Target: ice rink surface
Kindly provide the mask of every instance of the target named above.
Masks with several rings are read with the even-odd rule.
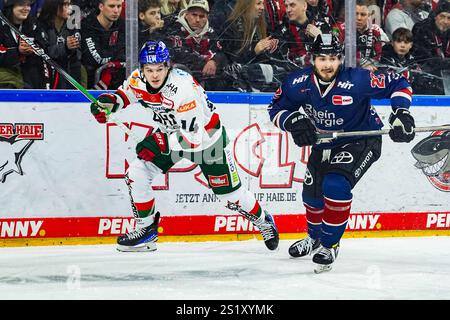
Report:
[[[332,271],[318,275],[313,273],[314,266],[310,257],[295,259],[289,258],[287,249],[294,240],[281,240],[279,251],[269,252],[261,241],[255,240],[231,242],[198,242],[158,243],[158,251],[149,253],[119,253],[113,245],[0,248],[0,299],[96,299],[223,300],[235,299],[256,300],[343,299],[422,299],[450,300],[450,237],[400,238],[374,238],[342,239],[341,251]]]

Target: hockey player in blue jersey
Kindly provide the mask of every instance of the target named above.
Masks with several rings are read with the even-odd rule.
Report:
[[[412,90],[406,79],[397,74],[374,74],[367,70],[359,68],[346,68],[342,63],[342,48],[336,37],[330,33],[317,36],[312,46],[313,66],[293,72],[276,92],[268,109],[271,121],[279,128],[290,133],[295,143],[299,146],[313,145],[309,159],[303,185],[302,199],[306,209],[307,237],[292,244],[289,249],[289,254],[293,257],[300,257],[313,254],[312,261],[317,264],[316,272],[328,271],[338,255],[340,240],[345,230],[349,216],[352,200],[352,190],[373,163],[380,157],[382,140],[380,136],[343,138],[323,143],[317,143],[317,132],[380,130],[384,125],[371,105],[371,99],[390,98],[392,110],[389,120],[392,129],[389,134],[394,142],[410,142],[414,137],[414,120],[409,111],[411,102]]]

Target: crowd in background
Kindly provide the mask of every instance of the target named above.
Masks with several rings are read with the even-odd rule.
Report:
[[[345,38],[345,0],[138,0],[139,46],[148,40],[163,40],[171,50],[172,64],[191,73],[209,91],[273,92],[291,71],[311,65],[310,46],[319,33],[334,32],[344,44]],[[88,89],[117,89],[125,79],[125,0],[0,0],[0,8],[5,18],[45,50],[47,54],[75,79]],[[445,94],[450,66],[450,0],[356,0],[357,65],[375,72],[400,72],[411,81],[415,94]],[[0,88],[73,89],[66,79],[34,53],[30,46],[11,30],[8,25],[0,20]]]

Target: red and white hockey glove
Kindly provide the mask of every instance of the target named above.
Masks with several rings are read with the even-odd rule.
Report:
[[[98,123],[106,123],[108,120],[108,116],[111,112],[115,112],[119,106],[118,97],[116,94],[105,93],[100,95],[97,100],[97,103],[92,103],[90,107],[91,107],[91,111]]]

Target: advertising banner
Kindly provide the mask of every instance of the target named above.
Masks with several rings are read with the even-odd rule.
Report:
[[[130,163],[136,159],[135,148],[136,142],[113,123],[99,125],[92,116],[87,103],[41,102],[0,102],[0,239],[31,238],[103,237],[117,235],[133,228],[133,221],[128,190],[123,178]],[[301,194],[310,147],[297,148],[289,136],[271,125],[266,108],[268,104],[238,103],[214,103],[230,138],[230,144],[244,188],[250,190],[266,209],[275,216],[280,233],[295,233],[307,231]],[[432,133],[421,133],[409,144],[395,144],[384,135],[382,155],[352,192],[354,199],[348,229],[364,231],[448,229],[450,212],[450,174],[430,179],[416,165],[410,149],[418,142]],[[255,229],[244,219],[228,211],[208,187],[199,167],[184,159],[170,170],[169,174],[158,176],[152,187],[156,200],[157,210],[161,212],[161,234],[170,236],[256,233]],[[155,124],[149,112],[133,104],[116,115],[139,137],[144,137]],[[412,109],[417,126],[443,125],[450,117],[450,107],[419,106]],[[378,105],[377,110],[386,124],[390,111],[390,107]]]

